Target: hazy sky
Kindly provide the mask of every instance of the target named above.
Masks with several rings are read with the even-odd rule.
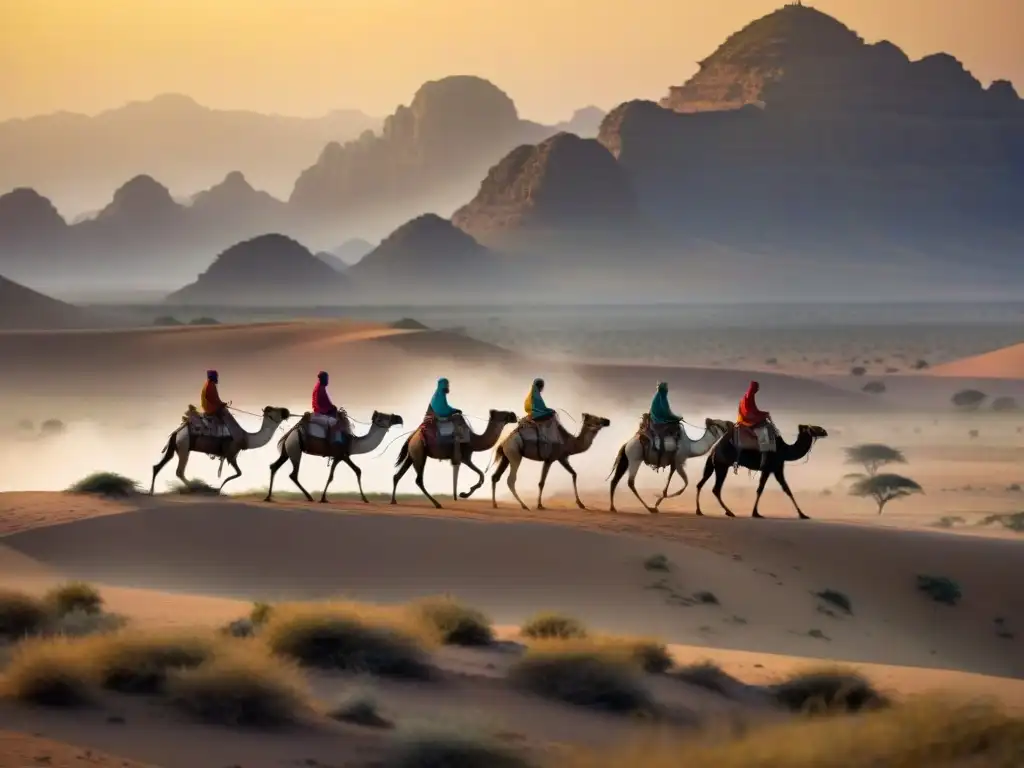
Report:
[[[525,117],[551,121],[564,118],[576,107],[592,104],[607,108],[630,98],[657,98],[694,72],[694,62],[711,52],[731,31],[783,4],[781,0],[373,0],[0,0],[0,119],[66,109],[91,113],[163,92],[185,93],[208,105],[308,115],[348,106],[382,116],[408,100],[422,82],[451,74],[475,74],[489,78],[512,96]],[[995,78],[1011,78],[1024,90],[1024,0],[820,0],[810,4],[837,17],[870,41],[888,38],[914,57],[942,50],[957,56],[985,84]]]

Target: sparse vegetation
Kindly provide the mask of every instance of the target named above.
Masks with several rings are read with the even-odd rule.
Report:
[[[431,638],[427,632],[417,632],[412,622],[401,622],[394,615],[373,607],[344,604],[276,606],[261,634],[273,652],[293,659],[308,666],[408,678],[428,678],[432,671],[427,650]]]
[[[734,678],[722,670],[720,666],[710,661],[704,661],[679,668],[671,672],[671,676],[689,684],[723,695],[728,695],[728,691],[741,684]]]
[[[58,419],[48,419],[43,422],[40,427],[40,432],[41,436],[46,437],[58,436],[66,432],[66,426],[64,422]]]
[[[667,557],[661,554],[656,554],[649,557],[644,563],[645,569],[649,571],[666,572],[671,571],[671,565]]]
[[[393,728],[393,723],[381,715],[375,698],[368,691],[355,691],[345,697],[328,713],[330,717],[336,720],[366,727],[377,728]]]
[[[62,617],[75,611],[79,611],[86,614],[96,615],[102,612],[104,601],[99,591],[87,582],[73,581],[58,586],[49,591],[43,600],[58,617]]]
[[[975,389],[965,389],[957,392],[951,397],[951,401],[954,406],[962,410],[977,410],[988,397],[985,393]]]
[[[165,632],[144,632],[127,630],[95,640],[90,650],[91,662],[95,668],[99,683],[105,688],[123,693],[148,694],[162,692],[172,671],[193,668],[213,658],[218,647],[216,636],[181,631]]]
[[[219,325],[220,321],[215,318],[206,316],[200,316],[189,321],[189,325],[195,326],[210,325]]]
[[[888,389],[883,381],[873,381],[867,383],[862,387],[862,391],[871,394],[882,394]]]
[[[467,646],[481,646],[491,644],[495,638],[490,619],[480,611],[465,606],[446,596],[422,599],[409,606],[414,618],[429,629],[438,633],[440,641],[445,644]]]
[[[126,497],[138,492],[139,487],[136,482],[120,474],[111,472],[95,472],[76,482],[67,489],[69,493],[101,495],[111,497]]]
[[[856,673],[839,670],[822,670],[800,673],[780,683],[767,687],[768,692],[782,705],[792,711],[813,714],[830,714],[858,712],[883,708],[890,705],[888,698],[876,691],[869,681]]]
[[[848,614],[852,614],[852,603],[849,597],[845,594],[839,591],[831,589],[825,589],[815,595],[822,600],[838,608]]]
[[[933,524],[935,527],[948,529],[965,523],[965,518],[958,516],[943,516]]]
[[[93,703],[95,696],[94,680],[85,658],[79,652],[81,642],[62,638],[35,638],[24,641],[16,646],[0,680],[0,696],[30,705],[50,707],[80,707]]]
[[[506,745],[488,736],[455,729],[435,729],[420,729],[403,734],[392,747],[391,752],[384,761],[382,768],[530,768],[530,763]]]
[[[988,525],[999,524],[1009,530],[1020,533],[1024,533],[1024,512],[1018,512],[1014,513],[996,514],[987,516],[977,523],[983,526]]]
[[[25,636],[39,633],[45,628],[50,617],[46,607],[42,601],[30,595],[14,590],[0,589],[0,640],[17,640]]]
[[[588,637],[588,631],[583,623],[574,618],[556,613],[541,613],[531,618],[522,625],[520,632],[524,637],[535,639],[559,639],[563,640],[582,639]]]
[[[914,370],[923,370],[929,367],[929,363],[923,359],[918,359],[910,366]]]
[[[187,495],[191,494],[215,496],[220,494],[219,489],[214,487],[202,480],[198,479],[192,479],[185,483],[177,482],[173,487],[173,492],[180,495]]]
[[[917,575],[917,589],[926,594],[934,601],[952,606],[956,604],[962,597],[962,591],[959,584],[947,577],[940,577],[928,575]]]
[[[881,515],[886,504],[892,500],[905,497],[914,493],[923,493],[923,489],[916,481],[900,475],[892,474],[881,474],[863,478],[855,482],[849,491],[851,495],[864,498],[871,498],[878,504],[878,514]]]
[[[880,467],[893,463],[903,464],[908,463],[902,451],[883,444],[876,443],[866,443],[845,448],[846,458],[846,464],[863,465],[868,476],[874,476]]]
[[[863,366],[855,366],[850,369],[850,374],[854,376],[859,377],[863,376],[867,373],[867,369]]]
[[[1019,410],[1018,404],[1015,398],[1008,396],[1002,396],[994,399],[991,405],[991,409],[996,412],[1013,412]]]
[[[168,327],[181,326],[185,324],[173,316],[169,315],[163,315],[155,318],[153,322],[153,326]]]
[[[509,679],[515,685],[544,697],[584,707],[616,712],[652,712],[654,704],[651,696],[638,675],[635,665],[613,652],[594,647],[553,644],[548,647],[533,648],[509,669]]]

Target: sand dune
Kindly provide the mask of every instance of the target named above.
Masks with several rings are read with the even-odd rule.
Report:
[[[262,505],[223,499],[208,501],[157,497],[119,515],[99,507],[99,516],[15,533],[3,539],[3,548],[54,572],[110,584],[246,599],[309,599],[343,595],[363,600],[393,602],[446,591],[486,609],[501,623],[518,624],[529,614],[546,607],[569,612],[609,631],[656,634],[673,643],[864,662],[944,668],[1024,678],[1019,634],[1024,626],[1024,591],[1017,578],[1024,542],[816,522],[623,515],[594,512],[515,513],[473,505],[439,513],[410,507],[346,511],[302,504]],[[965,597],[956,607],[934,603],[916,590],[917,575],[947,576],[960,584]],[[850,598],[854,611],[849,616],[813,596],[824,589],[840,590]],[[668,574],[645,570],[644,559],[659,552],[674,565]],[[719,604],[696,604],[691,597],[702,590],[715,594]],[[2,507],[30,508],[14,494],[2,495]],[[58,513],[65,497],[46,494]]]
[[[970,378],[975,379],[1024,379],[1024,344],[1018,344],[1004,348],[935,366],[927,372],[934,376]]]

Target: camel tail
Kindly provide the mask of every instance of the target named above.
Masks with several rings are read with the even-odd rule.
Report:
[[[166,442],[162,450],[163,454],[166,455],[171,452],[175,451],[176,437],[178,430],[176,429],[170,433]]]
[[[302,425],[296,424],[284,433],[284,434],[279,440],[277,444],[277,448],[279,452],[283,452],[287,438]]]
[[[399,454],[395,462],[395,467],[399,467],[405,462],[408,457],[409,451],[408,445],[409,445],[408,439],[402,446],[400,450]]]
[[[492,458],[491,463],[492,465],[495,461],[499,461],[503,458],[505,458],[503,447],[503,443],[496,446]]]
[[[225,463],[225,458],[221,456],[218,466],[218,470],[217,475],[218,479],[222,476],[222,472],[224,461]]]
[[[625,455],[625,447],[623,444],[620,448],[616,456],[611,470],[606,478],[606,480],[610,479],[617,470],[625,471],[628,466],[628,461]]]

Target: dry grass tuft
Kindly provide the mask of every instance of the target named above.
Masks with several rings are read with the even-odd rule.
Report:
[[[61,617],[76,611],[87,614],[94,615],[101,613],[104,605],[104,600],[99,591],[93,585],[79,581],[73,581],[58,586],[50,590],[45,596],[43,601],[57,617]]]
[[[685,666],[673,671],[671,676],[691,685],[726,696],[737,686],[742,684],[711,661],[707,661]]]
[[[794,722],[754,729],[739,737],[721,742],[680,741],[670,738],[634,745],[619,751],[577,755],[569,760],[562,755],[554,764],[561,768],[675,768],[679,766],[713,766],[717,768],[955,768],[1007,768],[1020,765],[1024,754],[1024,720],[1013,718],[996,709],[983,706],[955,706],[945,702],[921,700],[883,711],[830,718],[802,719]]]
[[[312,711],[308,687],[304,676],[294,664],[269,654],[261,643],[233,643],[230,652],[226,650],[194,667],[172,669],[167,673],[166,694],[173,704],[196,719],[206,723],[232,726],[274,728],[298,722]]]
[[[508,677],[513,684],[544,697],[584,707],[615,712],[653,712],[655,703],[641,678],[637,663],[622,646],[601,646],[591,643],[549,643],[532,647],[525,656],[510,667]]]
[[[383,764],[384,768],[530,768],[530,763],[522,756],[504,744],[488,736],[450,729],[422,728],[402,734],[396,741]]]
[[[375,728],[393,728],[393,723],[381,715],[375,697],[367,691],[355,691],[346,696],[328,713],[330,717],[336,720],[360,726]]]
[[[173,671],[197,667],[213,658],[218,649],[224,647],[224,641],[210,633],[181,631],[145,632],[127,630],[102,637],[92,638],[91,656],[100,684],[105,688],[124,693],[148,694],[161,692],[166,684],[168,676]]]
[[[548,639],[573,640],[586,638],[589,634],[584,624],[575,618],[560,614],[547,612],[536,615],[524,623],[520,630],[521,635],[528,638],[541,640]]]
[[[444,596],[426,598],[412,603],[409,608],[414,619],[438,634],[441,642],[448,645],[471,646],[483,646],[491,644],[494,640],[494,633],[490,619],[480,611],[463,605],[452,598]]]
[[[111,472],[95,472],[76,482],[67,489],[68,493],[85,494],[92,494],[113,497],[127,497],[139,492],[139,487],[136,482],[122,475]]]
[[[260,635],[273,652],[293,659],[308,666],[397,677],[422,679],[430,677],[433,670],[428,651],[435,638],[433,634],[407,620],[402,612],[357,604],[337,603],[276,605]]]
[[[94,671],[87,655],[82,654],[82,641],[59,638],[33,638],[23,642],[15,648],[0,680],[0,693],[5,698],[31,705],[51,707],[78,707],[91,704],[94,700],[96,689]]]
[[[849,713],[886,708],[891,704],[888,698],[877,691],[868,680],[855,672],[838,669],[823,669],[800,673],[783,682],[767,687],[767,692],[782,705],[791,711],[818,714]]]
[[[45,604],[40,600],[30,595],[15,590],[0,589],[0,640],[17,640],[29,635],[38,634],[45,629],[50,619],[50,615]]]

